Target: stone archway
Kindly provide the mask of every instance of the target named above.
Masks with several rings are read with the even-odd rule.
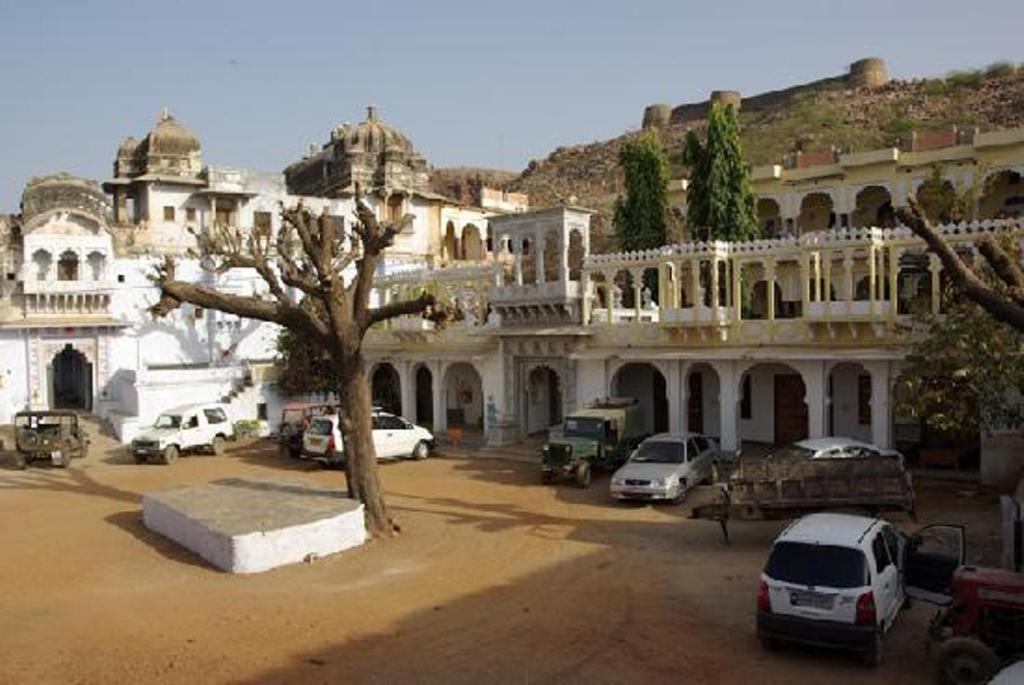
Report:
[[[378,407],[383,411],[397,415],[401,415],[402,411],[401,400],[401,378],[393,365],[387,362],[383,362],[376,365],[371,376],[371,395],[373,407]]]
[[[616,371],[611,384],[611,391],[614,396],[634,398],[637,400],[646,423],[644,433],[651,435],[669,431],[669,405],[666,380],[661,370],[650,362],[630,362],[625,364]]]
[[[445,372],[444,397],[444,408],[447,426],[451,428],[467,428],[483,430],[483,402],[482,379],[476,368],[468,362],[456,362],[449,366]]]
[[[891,228],[896,223],[891,194],[886,187],[878,185],[869,185],[860,190],[857,194],[855,200],[855,207],[851,217],[851,224],[855,227],[874,227]]]
[[[463,228],[462,237],[462,256],[465,260],[472,261],[479,261],[484,259],[484,244],[479,229],[473,224],[468,224]]]
[[[415,385],[415,422],[432,430],[434,423],[433,373],[425,365],[421,365],[416,368],[414,379]]]
[[[797,370],[786,364],[762,362],[753,365],[741,375],[738,390],[739,443],[749,442],[779,446],[787,445],[807,438],[809,434],[809,409],[806,399],[807,392],[803,377]]]
[[[540,365],[531,369],[527,376],[526,419],[528,436],[545,432],[551,427],[562,423],[563,417],[562,384],[559,374],[552,368],[546,365]]]
[[[91,411],[93,404],[93,366],[84,353],[76,349],[69,343],[53,356],[49,369],[50,373],[50,406],[54,409],[73,409]]]

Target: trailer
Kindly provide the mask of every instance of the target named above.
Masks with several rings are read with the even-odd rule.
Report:
[[[762,459],[737,457],[731,471],[720,469],[719,492],[717,502],[693,507],[690,518],[719,521],[728,543],[728,521],[732,519],[745,520],[764,520],[794,518],[810,512],[828,510],[861,511],[874,514],[884,511],[904,511],[915,517],[915,496],[911,476],[899,454],[865,451],[861,454],[819,458],[800,456],[770,456]]]

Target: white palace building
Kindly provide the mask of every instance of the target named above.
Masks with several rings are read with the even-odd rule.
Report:
[[[845,227],[747,243],[685,243],[643,253],[590,254],[590,211],[572,205],[527,211],[525,197],[480,187],[475,202],[463,204],[430,190],[427,165],[404,134],[381,121],[372,107],[363,123],[338,126],[322,147],[275,175],[204,163],[198,138],[166,113],[141,142],[129,137],[118,150],[112,179],[101,183],[61,174],[31,180],[24,189],[20,215],[0,218],[0,424],[24,408],[75,408],[100,416],[126,441],[167,407],[193,401],[227,401],[235,419],[261,419],[272,430],[282,402],[273,374],[276,327],[185,305],[165,319],[153,320],[146,310],[158,297],[148,277],[162,254],[181,255],[179,274],[243,294],[260,288],[256,275],[237,271],[215,277],[183,254],[195,242],[189,230],[220,224],[277,228],[279,204],[303,203],[351,222],[355,183],[363,188],[368,202],[385,220],[413,213],[413,228],[399,236],[376,280],[377,296],[385,301],[426,287],[459,303],[466,318],[440,331],[417,317],[393,320],[369,332],[365,346],[374,402],[442,433],[455,424],[490,444],[509,444],[543,432],[575,408],[606,395],[638,397],[651,432],[693,430],[716,436],[727,450],[749,443],[782,444],[805,437],[843,435],[914,451],[945,448],[893,410],[893,388],[913,334],[907,327],[916,311],[939,311],[944,278],[938,261],[904,228]],[[981,480],[996,483],[1018,476],[1021,446],[1017,435],[981,435],[977,444],[957,447],[980,457]],[[969,254],[977,237],[995,231],[1021,234],[1016,220],[995,219],[941,228],[949,241]]]

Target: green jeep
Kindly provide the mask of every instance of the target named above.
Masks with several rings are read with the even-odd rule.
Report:
[[[25,468],[30,461],[50,461],[53,465],[65,468],[69,466],[72,459],[84,457],[87,451],[89,442],[87,434],[79,424],[78,415],[68,411],[27,411],[17,413],[14,419],[15,443],[14,464],[16,468]]]
[[[580,487],[589,487],[592,468],[611,471],[621,466],[635,447],[644,439],[644,423],[637,400],[633,398],[610,398],[595,403],[565,418],[562,429],[553,429],[542,453],[542,482],[549,483],[557,476],[574,478]]]

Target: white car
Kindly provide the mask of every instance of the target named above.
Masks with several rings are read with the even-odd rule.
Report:
[[[165,464],[170,464],[181,454],[186,452],[205,451],[218,455],[223,452],[226,441],[234,438],[234,429],[224,406],[219,404],[197,404],[179,406],[161,413],[152,427],[143,431],[132,440],[130,450],[137,463],[144,463],[151,457],[155,457]]]
[[[610,486],[610,495],[617,500],[632,499],[682,501],[690,488],[700,483],[712,480],[717,445],[713,439],[694,433],[661,433],[648,438],[641,443],[624,465],[613,474]]]
[[[757,637],[770,649],[780,640],[859,651],[868,665],[877,665],[881,660],[883,635],[891,628],[907,596],[939,602],[949,599],[943,596],[953,568],[964,563],[964,532],[961,526],[932,525],[910,539],[884,520],[847,514],[819,513],[808,515],[790,524],[777,538],[760,578],[757,617]],[[922,541],[934,533],[946,540],[941,553],[926,547]]]
[[[902,455],[894,450],[885,450],[874,445],[849,438],[841,437],[822,437],[824,438],[807,439],[777,450],[771,456],[781,458],[799,458],[821,459],[890,456],[898,458],[902,461]]]
[[[428,457],[436,444],[435,438],[429,431],[402,418],[388,413],[376,412],[372,415],[372,431],[377,459],[424,459]],[[313,418],[303,436],[303,457],[317,461],[329,466],[339,466],[344,464],[343,442],[337,413]]]

